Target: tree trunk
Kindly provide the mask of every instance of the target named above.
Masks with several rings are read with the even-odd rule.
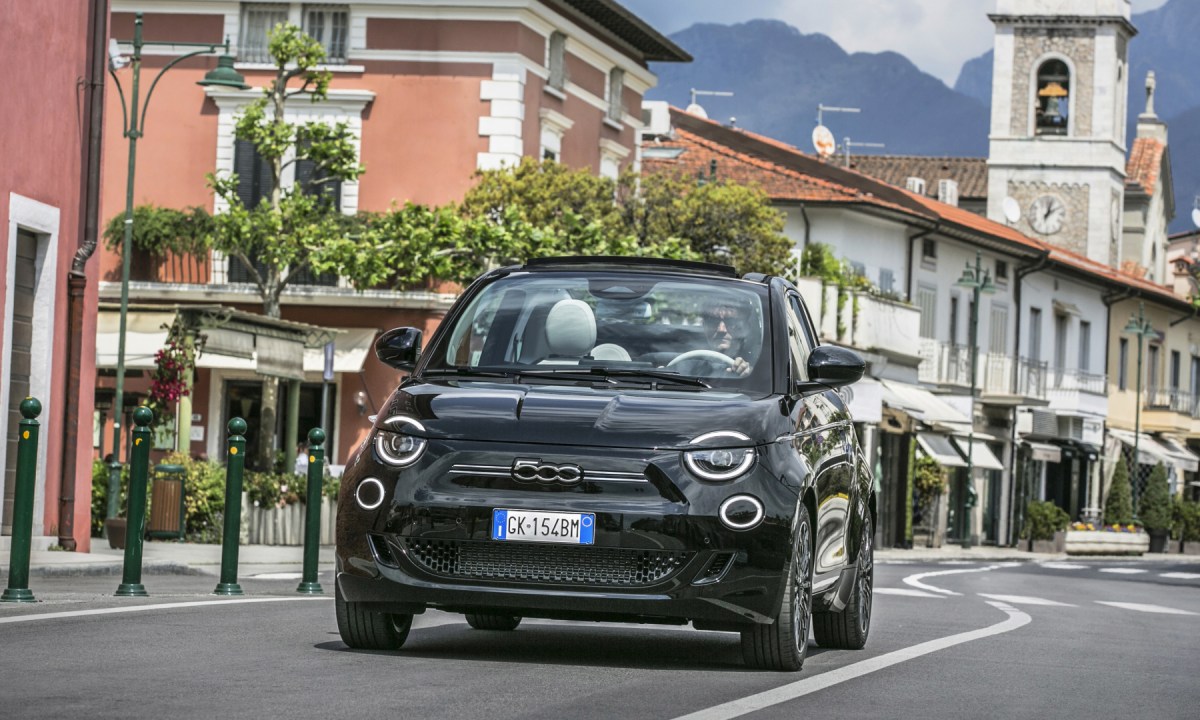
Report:
[[[277,377],[264,376],[262,380],[262,386],[257,451],[253,463],[260,471],[273,471],[278,438],[277,425],[279,393],[278,388],[279,382]],[[275,268],[267,268],[267,291],[264,298],[263,314],[270,318],[279,319],[281,314],[279,294],[276,290],[280,282],[280,272]]]

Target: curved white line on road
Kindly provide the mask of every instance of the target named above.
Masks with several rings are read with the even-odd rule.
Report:
[[[877,595],[889,595],[930,598],[945,599],[942,595],[926,592],[921,590],[902,588],[883,588],[877,587],[872,591]]]
[[[297,601],[330,600],[330,597],[270,597],[266,598],[241,598],[154,604],[72,611],[18,615],[0,618],[0,624],[78,617],[137,612],[156,610],[241,604]]]
[[[922,590],[939,593],[950,596],[960,596],[960,593],[930,585],[921,582],[922,578],[955,574],[982,572],[998,569],[1006,566],[997,564],[987,566],[962,569],[948,570],[916,574],[904,578],[903,583]]]
[[[1007,619],[988,627],[930,641],[872,658],[760,693],[709,708],[677,718],[676,720],[725,720],[737,717],[804,696],[818,691],[886,668],[896,664],[971,641],[1005,633],[1019,628],[1031,622],[1031,617],[1024,612],[1003,603],[991,601],[987,603],[1008,614]]]

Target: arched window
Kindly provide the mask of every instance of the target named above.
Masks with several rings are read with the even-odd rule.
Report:
[[[1035,117],[1035,135],[1067,135],[1069,123],[1070,93],[1070,70],[1064,61],[1052,58],[1043,63],[1038,70]]]

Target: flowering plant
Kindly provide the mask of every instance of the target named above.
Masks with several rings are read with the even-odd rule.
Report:
[[[151,381],[148,406],[154,410],[156,425],[165,421],[166,407],[189,395],[191,375],[195,367],[195,344],[186,341],[181,324],[175,323],[169,327],[165,346],[155,353],[155,369]]]
[[[1076,522],[1072,524],[1070,529],[1078,531],[1093,531],[1098,529],[1105,532],[1113,532],[1134,533],[1139,532],[1141,528],[1137,525],[1132,523],[1124,524],[1119,523],[1102,525],[1098,528],[1094,523],[1088,522]]]

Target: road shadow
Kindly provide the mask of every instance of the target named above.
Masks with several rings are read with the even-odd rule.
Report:
[[[435,660],[498,662],[634,669],[754,672],[743,664],[738,634],[693,631],[686,628],[660,628],[632,625],[627,628],[609,626],[527,623],[512,632],[482,631],[469,628],[465,623],[414,629],[400,651],[353,650],[340,641],[317,643],[314,647],[320,650]],[[810,644],[809,658],[825,651]]]

